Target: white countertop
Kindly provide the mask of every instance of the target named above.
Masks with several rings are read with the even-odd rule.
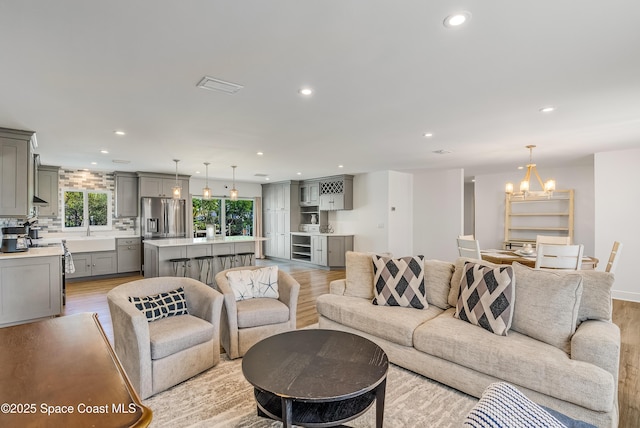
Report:
[[[187,246],[188,245],[212,245],[230,243],[265,241],[267,238],[262,237],[240,236],[234,236],[230,237],[218,237],[213,239],[203,238],[179,238],[144,240],[144,244],[159,247]]]
[[[307,232],[291,232],[292,235],[313,236],[339,236],[343,237],[348,236],[354,236],[354,234],[334,233],[327,233]]]
[[[0,261],[3,260],[21,258],[46,257],[49,256],[63,256],[63,250],[62,245],[55,245],[57,246],[43,247],[39,247],[29,248],[29,250],[24,252],[4,253],[0,253]]]

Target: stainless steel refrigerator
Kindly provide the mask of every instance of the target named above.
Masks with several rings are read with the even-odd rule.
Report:
[[[154,197],[143,197],[141,200],[141,235],[143,239],[182,238],[186,237],[186,201],[183,199],[177,199]]]

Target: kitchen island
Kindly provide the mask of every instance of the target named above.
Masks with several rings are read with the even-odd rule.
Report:
[[[56,316],[62,314],[63,296],[63,286],[64,252],[61,244],[49,247],[32,248],[24,252],[0,253],[0,327],[4,327],[33,321],[39,319]]]
[[[214,256],[213,263],[213,271],[208,277],[211,284],[213,276],[223,268],[221,255],[233,255],[234,266],[238,266],[242,261],[237,255],[241,253],[255,253],[256,243],[267,240],[262,237],[240,236],[231,237],[218,237],[213,239],[203,238],[177,238],[150,240],[144,240],[144,277],[174,276],[173,265],[169,260],[176,258],[186,258],[191,259],[187,263],[187,276],[196,279],[201,279],[201,271],[195,258],[202,256]],[[256,260],[252,257],[252,264]],[[229,268],[229,262],[226,267]]]

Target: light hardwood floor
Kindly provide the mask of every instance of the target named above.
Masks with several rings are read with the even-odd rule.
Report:
[[[613,321],[621,328],[621,352],[619,390],[620,428],[633,428],[640,427],[640,333],[638,329],[640,322],[640,303],[613,300]],[[138,274],[130,276],[86,281],[67,282],[67,303],[63,315],[85,312],[96,312],[108,338],[113,342],[113,329],[105,294],[117,285],[141,278]],[[298,327],[304,327],[318,322],[318,315],[315,308],[315,300],[320,295],[329,292],[329,281],[346,277],[344,270],[334,270],[330,271],[312,268],[306,265],[293,263],[277,263],[280,269],[286,270],[302,285],[298,303],[297,322]],[[258,264],[267,265],[276,263],[259,260]]]

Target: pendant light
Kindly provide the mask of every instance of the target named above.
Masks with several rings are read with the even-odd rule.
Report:
[[[208,168],[209,162],[204,162],[204,164],[206,168],[206,184],[202,191],[202,193],[203,199],[207,200],[211,199],[212,194],[210,189],[208,185]]]
[[[175,181],[175,185],[172,189],[172,195],[173,199],[180,199],[181,197],[181,190],[182,190],[178,180],[178,164],[179,160],[177,159],[173,159],[176,165]]]
[[[230,199],[234,201],[236,201],[238,198],[238,191],[235,187],[235,170],[237,166],[236,165],[232,165],[233,175],[233,185],[231,190],[230,191]]]

